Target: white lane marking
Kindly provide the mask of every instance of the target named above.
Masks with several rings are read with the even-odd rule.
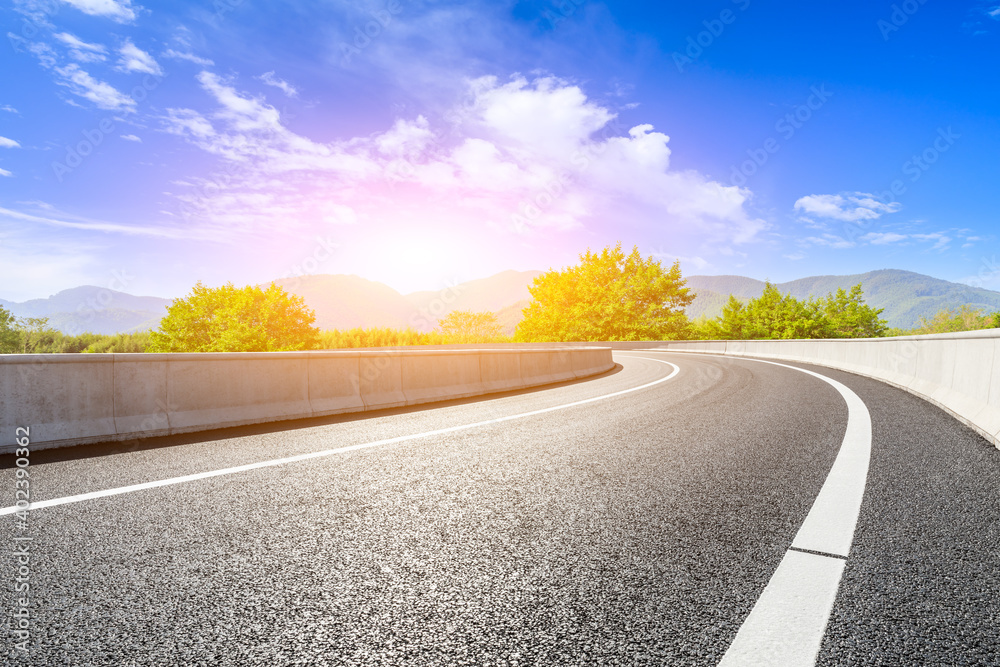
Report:
[[[815,663],[836,596],[846,560],[788,550],[720,663],[720,667],[739,667],[761,665],[789,667],[812,667]],[[811,509],[792,543],[792,547],[847,557],[851,547],[865,489],[870,459],[872,434],[870,413],[862,400],[850,389],[833,379],[812,371],[772,361],[741,357],[725,357],[775,365],[808,374],[829,384],[840,393],[848,406],[848,424],[839,453]]]
[[[242,472],[331,456],[343,453],[445,434],[537,415],[578,406],[627,394],[652,387],[672,379],[681,371],[675,364],[659,359],[637,357],[671,366],[674,370],[667,376],[640,386],[552,407],[461,425],[370,442],[292,456],[149,482],[30,503],[26,509],[34,510],[112,496],[160,487],[173,485]],[[9,507],[0,508],[0,515],[12,514],[25,508]]]
[[[813,665],[825,631],[830,609],[833,605],[846,562],[843,560],[788,550],[786,554],[722,660],[719,666],[760,667],[782,667],[800,665]]]

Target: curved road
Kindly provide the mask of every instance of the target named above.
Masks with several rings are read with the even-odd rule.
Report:
[[[793,368],[740,359],[639,351],[615,353],[618,369],[589,381],[437,406],[167,438],[142,443],[35,452],[31,456],[31,499],[56,501],[30,513],[26,531],[15,530],[13,515],[0,516],[1,540],[30,535],[30,654],[7,647],[11,664],[66,665],[719,665],[788,551],[830,472],[848,428],[848,405],[835,386]],[[799,365],[842,384],[862,400],[871,416],[871,463],[854,537],[815,663],[821,665],[1000,665],[1000,491],[1000,452],[943,412],[898,389],[835,370]],[[15,546],[6,548],[7,626],[13,629]],[[12,457],[5,457],[0,483],[13,503],[15,481]],[[137,489],[95,498],[80,495],[136,485]]]

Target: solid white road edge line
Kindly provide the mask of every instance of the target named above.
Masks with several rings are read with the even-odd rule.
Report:
[[[680,367],[664,360],[642,357],[647,360],[672,366],[673,371],[665,377],[640,386],[552,407],[461,425],[414,434],[385,439],[372,442],[301,454],[288,457],[143,483],[30,503],[26,509],[13,506],[0,508],[0,515],[8,515],[25,509],[29,511],[129,493],[148,489],[179,484],[252,470],[326,457],[348,452],[450,433],[532,416],[569,408],[615,397],[646,389],[670,380],[680,372]]]
[[[720,663],[720,667],[812,667],[815,663],[839,587],[856,526],[866,483],[871,451],[871,417],[863,401],[850,389],[829,377],[804,369],[771,361],[741,357],[725,357],[780,366],[811,375],[833,386],[848,405],[848,425],[841,448],[828,476],[803,524],[792,543],[792,548],[823,552],[842,558],[811,554],[791,550],[787,552]],[[718,358],[724,355],[698,355]]]

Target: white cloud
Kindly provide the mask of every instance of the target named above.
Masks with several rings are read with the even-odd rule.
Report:
[[[1000,20],[1000,5],[991,9],[987,10],[987,15],[994,19]]]
[[[214,135],[215,131],[210,121],[194,110],[167,108],[168,116],[161,118],[168,133],[192,137],[198,141]]]
[[[121,23],[131,22],[135,19],[136,15],[134,10],[131,5],[131,0],[61,0],[65,3],[76,8],[89,15],[107,17]]]
[[[0,168],[0,176],[7,177],[11,177],[13,176],[12,172],[9,171],[2,168]]]
[[[979,237],[965,235],[968,230],[952,230],[926,233],[912,233],[906,234],[895,232],[872,232],[860,237],[859,240],[874,245],[885,245],[897,243],[908,244],[915,242],[932,243],[931,250],[946,250],[954,239],[949,234],[957,235],[967,242],[979,240]],[[968,243],[962,247],[967,247],[972,244]]]
[[[122,139],[132,142],[142,143],[142,139],[134,134],[126,134],[124,135],[120,135]]]
[[[92,77],[75,63],[54,70],[63,78],[58,83],[67,87],[75,94],[92,102],[101,109],[131,111],[135,106],[135,101],[108,84],[97,80]]]
[[[0,136],[0,148],[15,148],[20,147],[19,142],[6,137]]]
[[[70,33],[62,32],[54,35],[55,38],[64,44],[69,47],[70,56],[76,60],[82,62],[90,62],[105,61],[107,50],[103,45],[84,42]]]
[[[162,54],[163,57],[172,59],[188,61],[201,66],[206,67],[214,65],[213,61],[209,59],[203,58],[189,52],[179,52],[173,49],[169,49]]]
[[[699,256],[692,256],[688,257],[657,249],[653,249],[650,253],[652,257],[660,261],[665,264],[669,265],[676,261],[680,261],[683,267],[693,266],[695,270],[701,271],[711,266],[710,262]]]
[[[900,242],[909,239],[908,235],[891,232],[879,233],[881,232],[872,232],[860,237],[860,240],[865,241],[873,245],[883,245]]]
[[[133,44],[131,40],[126,39],[125,43],[119,50],[120,55],[118,69],[127,72],[140,72],[160,76],[163,72],[159,64],[153,59],[151,55],[140,49]]]
[[[18,114],[19,113],[16,108],[13,107],[9,105],[2,105],[4,106],[0,106],[0,111],[1,111]]]
[[[803,215],[846,222],[855,222],[878,219],[884,214],[898,212],[902,206],[896,202],[885,203],[879,200],[872,194],[860,192],[832,195],[808,195],[797,200],[794,205],[795,210]]]
[[[425,151],[434,139],[434,134],[429,128],[429,124],[425,116],[418,116],[415,121],[410,121],[398,119],[390,130],[377,136],[374,141],[375,145],[380,153],[393,157],[399,157],[416,156]]]
[[[855,247],[855,243],[841,237],[829,233],[818,236],[809,237],[799,240],[799,244],[805,247],[816,246],[822,246],[834,249],[843,249]]]
[[[44,67],[49,69],[54,68],[57,63],[56,52],[47,44],[40,42],[26,42],[26,49],[36,56],[40,64]],[[27,41],[19,37],[13,36],[22,42],[22,43]],[[8,33],[8,37],[12,37],[12,33]]]
[[[272,227],[276,215],[290,224],[343,224],[345,216],[331,215],[327,201],[351,209],[350,221],[444,221],[510,231],[604,228],[615,234],[620,224],[671,230],[672,234],[716,245],[751,242],[768,225],[748,212],[750,191],[714,182],[695,172],[670,170],[669,137],[646,124],[627,129],[612,124],[615,114],[589,100],[579,87],[551,78],[501,83],[490,77],[469,81],[466,98],[437,125],[424,116],[396,120],[392,126],[374,135],[324,143],[293,133],[283,124],[280,112],[265,101],[237,90],[232,81],[204,70],[196,78],[217,106],[208,114],[186,109],[169,109],[162,128],[225,160],[224,172],[202,181],[191,178],[197,187],[177,195],[189,214],[224,225]]]
[[[336,225],[350,225],[357,224],[358,221],[356,212],[351,207],[337,204],[328,204],[325,208],[324,222]]]
[[[275,76],[274,70],[263,74],[256,78],[268,85],[278,88],[283,91],[286,96],[293,98],[298,97],[298,90],[293,86],[287,82]]]
[[[921,234],[913,234],[912,237],[917,240],[934,243],[932,250],[943,250],[947,248],[953,239],[942,232],[933,232],[935,233]]]

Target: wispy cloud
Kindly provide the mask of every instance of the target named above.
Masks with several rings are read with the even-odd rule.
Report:
[[[136,135],[132,134],[123,134],[125,135],[120,135],[122,139],[132,142],[142,143],[142,139]]]
[[[137,17],[130,0],[61,0],[66,4],[74,7],[88,15],[105,17],[121,23],[127,23],[132,21]]]
[[[64,67],[54,69],[61,78],[56,82],[70,89],[74,94],[90,101],[101,109],[131,111],[135,109],[135,101],[109,84],[95,79],[74,62]]]
[[[19,142],[6,137],[0,136],[0,148],[15,148],[20,147]]]
[[[96,231],[121,234],[133,236],[146,236],[177,239],[186,238],[204,238],[210,235],[201,231],[187,230],[158,226],[128,225],[110,222],[85,219],[75,219],[71,216],[50,217],[31,214],[0,207],[0,218],[64,228],[88,231]]]
[[[1,168],[0,169],[0,176],[7,177],[12,177],[13,173],[5,169]]]
[[[928,234],[913,234],[912,238],[922,241],[934,243],[932,250],[943,250],[948,248],[953,239],[942,232],[935,232]]]
[[[92,62],[105,61],[107,50],[103,45],[84,42],[70,33],[62,32],[54,35],[55,38],[64,44],[69,47],[69,53],[72,58],[81,62]]]
[[[286,96],[293,98],[298,97],[298,90],[293,86],[287,82],[275,76],[275,72],[271,71],[263,74],[256,78],[268,85],[278,88],[284,92]]]
[[[120,58],[118,62],[118,69],[127,72],[137,72],[150,74],[158,76],[162,75],[162,70],[159,64],[155,61],[151,55],[135,46],[133,42],[127,39],[124,44],[119,50]]]
[[[908,239],[909,235],[890,232],[872,232],[861,237],[860,240],[870,243],[873,245],[885,245],[899,242]]]
[[[19,113],[17,109],[9,105],[2,105],[4,106],[0,106],[0,111],[2,111],[17,114]]]
[[[827,247],[834,249],[844,249],[856,247],[856,243],[842,237],[826,233],[819,236],[814,236],[803,238],[798,241],[799,245],[806,247],[816,246]]]
[[[963,233],[961,229],[950,231],[941,231],[926,233],[871,232],[860,237],[859,241],[875,245],[907,244],[920,243],[932,243],[930,250],[944,250],[950,247],[950,243],[954,240],[952,234],[961,237],[965,241],[970,242],[979,240],[979,237],[971,236],[966,236],[967,231]],[[962,247],[969,247],[969,243]]]
[[[190,52],[179,52],[173,49],[169,49],[161,54],[163,57],[171,59],[188,61],[203,67],[208,67],[214,65],[213,61],[209,59],[200,57]]]

